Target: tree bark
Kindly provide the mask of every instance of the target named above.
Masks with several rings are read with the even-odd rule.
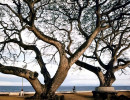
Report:
[[[57,89],[62,83],[66,77],[69,69],[70,69],[69,62],[68,64],[68,59],[64,58],[63,58],[60,63],[59,67],[52,81],[52,83],[51,90],[55,92]]]
[[[33,80],[29,79],[27,80],[29,81],[36,92],[34,96],[32,97],[37,98],[42,98],[43,91],[44,87],[39,81],[38,79]]]
[[[108,69],[105,75],[105,82],[104,86],[112,86],[112,84],[116,79],[114,73],[115,72],[111,72],[113,71],[109,69],[109,71]]]
[[[63,82],[65,79],[67,75],[68,71],[70,68],[68,61],[68,59],[64,56],[62,56],[58,69],[55,75],[52,79],[49,84],[46,84],[43,92],[45,96],[49,99],[49,98],[53,99],[55,97],[55,93],[58,88]]]
[[[100,86],[104,86],[105,82],[105,78],[104,75],[100,69],[99,73],[98,71],[97,74],[96,74],[100,82]]]

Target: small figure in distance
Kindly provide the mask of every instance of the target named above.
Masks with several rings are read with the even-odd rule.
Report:
[[[24,96],[24,92],[23,89],[21,89],[20,96]]]
[[[73,88],[73,93],[77,92],[76,91],[75,85]]]

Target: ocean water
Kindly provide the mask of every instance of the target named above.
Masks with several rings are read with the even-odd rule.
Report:
[[[20,86],[0,86],[0,92],[17,92],[21,91],[22,87]],[[76,91],[91,91],[96,89],[94,88],[98,86],[74,86],[76,87]],[[57,91],[59,92],[72,91],[73,86],[60,86]],[[130,86],[114,86],[115,90],[130,90]],[[24,86],[23,89],[25,92],[35,92],[35,90],[31,87],[33,86]]]

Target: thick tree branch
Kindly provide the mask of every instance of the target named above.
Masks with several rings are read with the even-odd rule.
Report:
[[[98,71],[100,71],[102,70],[98,67],[93,66],[91,65],[78,60],[78,61],[75,62],[75,64],[90,71],[96,74],[97,74]]]
[[[38,73],[37,72],[33,72],[29,70],[17,67],[11,66],[5,66],[0,63],[0,72],[6,74],[10,74],[25,78],[26,79],[29,81],[37,93],[42,93],[43,89],[42,88],[42,84],[41,86],[37,86],[41,84],[37,77],[38,77]]]
[[[28,27],[28,29],[34,33],[39,39],[52,45],[56,47],[58,50],[60,54],[60,56],[65,55],[63,56],[67,55],[65,53],[65,48],[63,44],[57,40],[45,35],[44,34],[44,33],[39,30],[39,29],[34,26],[32,27]]]
[[[100,19],[101,18],[100,9],[99,0],[94,1],[96,2],[96,17],[97,15],[96,25],[98,28],[101,24]]]
[[[21,68],[10,66],[5,66],[0,63],[0,72],[1,72],[5,74],[9,74],[16,75],[17,76],[26,78],[27,80],[30,79],[34,80],[38,77],[38,73],[37,72],[33,72],[29,70]]]
[[[75,62],[75,64],[90,71],[96,74],[99,79],[100,83],[100,86],[103,86],[104,82],[104,77],[105,79],[103,72],[102,72],[100,67],[96,67],[91,65],[78,60],[78,61]]]
[[[69,54],[73,54],[72,53],[70,49],[71,46],[73,41],[71,37],[72,27],[72,21],[70,25],[71,25],[70,31],[68,31],[68,35],[69,43],[67,47],[68,51]]]
[[[100,27],[96,28],[95,30],[89,38],[89,39],[84,42],[77,50],[70,58],[69,62],[70,64],[70,66],[74,64],[85,51],[90,45],[91,44],[93,40],[100,31]]]

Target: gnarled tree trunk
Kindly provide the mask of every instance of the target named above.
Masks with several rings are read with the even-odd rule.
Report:
[[[104,74],[101,72],[98,74],[97,75],[99,79],[100,83],[100,86],[103,87],[111,87],[113,83],[116,79],[114,73],[110,71],[108,71]]]
[[[112,70],[106,70],[108,71],[104,74],[101,69],[100,67],[96,67],[83,62],[78,60],[77,62],[76,60],[76,64],[79,66],[81,66],[81,67],[86,69],[92,72],[97,75],[98,78],[100,82],[100,87],[108,87],[112,86],[112,84],[116,79],[114,73],[114,71]]]

